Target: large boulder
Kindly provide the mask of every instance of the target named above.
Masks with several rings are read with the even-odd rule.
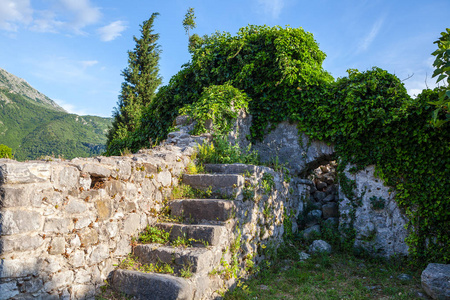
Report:
[[[421,273],[421,281],[422,287],[429,296],[434,299],[450,299],[450,264],[444,264],[430,263],[425,270]]]

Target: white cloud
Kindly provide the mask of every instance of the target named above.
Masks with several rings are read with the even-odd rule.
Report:
[[[271,15],[274,19],[277,19],[285,5],[284,0],[257,0],[259,6],[262,7],[264,13],[267,14]]]
[[[89,25],[94,24],[98,22],[101,16],[100,8],[95,7],[91,4],[89,0],[60,0],[63,9],[67,11],[71,16],[68,18],[70,19],[69,26],[78,33],[81,33],[81,29]]]
[[[363,38],[360,44],[357,49],[357,53],[359,53],[367,50],[371,44],[378,34],[384,22],[385,17],[381,17],[376,21],[372,27],[370,32]]]
[[[0,0],[0,29],[11,31],[17,31],[20,24],[28,24],[32,21],[32,17],[33,11],[30,4],[30,0]]]
[[[120,36],[122,32],[126,29],[125,22],[121,21],[116,21],[98,29],[98,32],[100,36],[101,41],[108,42],[106,41],[111,41],[115,39]]]
[[[89,61],[82,61],[80,62],[83,68],[84,69],[95,65],[99,63],[97,62],[99,61],[93,60]]]
[[[89,0],[53,0],[53,5],[51,5],[45,9],[36,12],[37,16],[29,29],[40,32],[52,32],[52,33],[64,31],[74,32],[76,34],[86,34],[83,30],[87,26],[95,24],[99,21],[102,15],[100,10],[101,9],[92,5]]]

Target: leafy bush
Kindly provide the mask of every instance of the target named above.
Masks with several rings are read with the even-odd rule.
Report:
[[[12,149],[5,145],[1,144],[0,145],[0,158],[13,158],[12,151]]]
[[[215,85],[205,88],[200,98],[192,104],[188,104],[180,109],[180,114],[189,116],[196,121],[196,124],[192,134],[198,134],[205,133],[209,130],[205,126],[207,121],[211,121],[213,126],[213,132],[217,134],[226,134],[230,132],[233,126],[232,121],[237,118],[239,110],[242,109],[247,110],[249,101],[250,100],[244,93],[233,87],[228,83],[217,86]]]

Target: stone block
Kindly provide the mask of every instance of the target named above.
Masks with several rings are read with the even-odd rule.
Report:
[[[30,278],[32,279],[27,279],[23,281],[18,281],[18,286],[21,293],[35,293],[42,289],[43,287],[43,280],[40,278]]]
[[[421,273],[421,283],[422,287],[429,296],[434,299],[450,299],[450,264],[444,264],[430,263],[425,270]]]
[[[87,173],[91,175],[92,177],[107,178],[111,175],[111,170],[99,164],[91,163],[86,163],[88,164],[84,164],[82,169],[83,173]]]
[[[329,195],[325,197],[322,201],[323,203],[327,203],[335,200],[335,195],[333,194],[329,194]]]
[[[306,226],[309,227],[310,227],[319,223],[322,217],[322,211],[317,209],[309,212],[306,217]]]
[[[95,286],[91,285],[81,284],[75,284],[71,286],[71,299],[95,299]]]
[[[184,184],[189,185],[195,188],[206,188],[211,186],[216,189],[218,188],[237,187],[242,187],[244,184],[244,178],[242,175],[230,174],[196,174],[194,175],[184,174],[182,180]]]
[[[73,199],[71,199],[67,205],[64,208],[67,214],[80,214],[84,213],[87,209],[87,208],[85,203],[81,201]]]
[[[12,282],[0,283],[0,300],[5,300],[10,299],[15,296],[19,294],[20,292],[17,285],[16,281],[10,281]]]
[[[78,187],[78,185],[80,177],[80,171],[75,167],[65,165],[67,166],[61,166],[58,168],[55,167],[53,170],[52,180],[54,183],[55,187],[59,190],[65,191],[74,189]]]
[[[12,278],[31,276],[36,276],[39,274],[40,266],[40,260],[35,257],[31,257],[27,258],[21,257],[22,258],[8,259],[2,259],[0,267],[0,278],[5,278],[14,277]]]
[[[74,228],[76,229],[80,229],[84,228],[88,226],[93,222],[95,221],[95,218],[93,217],[79,217],[81,218],[74,219]],[[76,223],[75,221],[76,219]]]
[[[309,248],[309,252],[312,253],[331,253],[332,249],[331,245],[330,245],[326,242],[322,240],[316,240],[315,239]]]
[[[198,222],[202,220],[215,221],[225,221],[233,217],[236,207],[233,201],[226,200],[204,199],[192,199],[188,200],[175,200],[168,203],[171,209],[171,213],[173,216],[182,217],[189,221]]]
[[[0,163],[0,182],[6,184],[36,183],[41,182],[49,181],[51,177],[52,170],[52,166],[50,163],[40,162],[24,162],[9,161]]]
[[[0,240],[0,248],[4,254],[13,251],[23,251],[34,250],[38,248],[42,245],[44,241],[42,237],[35,235],[28,236],[2,236]]]
[[[135,297],[139,299],[154,299],[177,300],[187,300],[193,299],[193,291],[188,281],[182,278],[180,278],[163,274],[150,273],[143,273],[135,271],[123,270],[116,270],[112,277],[112,282],[111,286],[116,290]]]
[[[315,225],[313,226],[308,228],[303,231],[303,234],[304,238],[309,239],[313,234],[320,235],[321,233],[320,225]]]
[[[36,191],[39,189],[45,188],[45,186],[41,186],[36,184],[22,184],[20,185],[3,185],[0,189],[0,203],[1,207],[5,208],[14,207],[41,207],[42,203],[42,197],[37,196]]]
[[[122,182],[118,180],[112,180],[105,182],[105,188],[109,196],[114,197],[112,196],[120,195],[124,192],[125,188],[125,184]]]
[[[175,240],[179,237],[196,240],[192,243],[195,246],[205,247],[205,243],[210,246],[214,246],[218,245],[222,242],[226,241],[226,229],[224,226],[210,225],[189,225],[169,223],[161,223],[156,226],[170,233],[170,240]]]
[[[158,182],[159,182],[165,187],[167,187],[171,185],[172,176],[170,172],[168,171],[164,171],[159,173],[158,173],[156,177]]]
[[[98,241],[98,234],[96,230],[91,228],[83,228],[78,234],[80,238],[81,244],[82,246],[87,247],[91,245],[96,244]]]
[[[106,259],[109,258],[109,250],[107,245],[103,244],[99,244],[98,246],[95,246],[89,258],[89,263],[90,265],[97,264]]]
[[[315,196],[313,197],[317,200],[316,201],[320,202],[324,200],[322,199],[325,199],[326,195],[326,193],[321,191],[316,191],[313,195]]]
[[[65,262],[62,256],[50,256],[44,259],[46,260],[42,263],[42,265],[40,271],[46,273],[54,273],[58,272],[62,269],[65,264]]]
[[[74,283],[78,284],[82,284],[89,283],[91,280],[91,276],[92,274],[91,270],[88,270],[81,268],[74,270],[75,276]]]
[[[72,266],[76,268],[81,266],[85,265],[85,252],[81,250],[75,250],[70,257],[69,262]]]
[[[65,253],[65,238],[63,237],[54,237],[51,242],[50,245],[49,253],[52,255],[55,255]]]
[[[99,220],[105,220],[111,217],[112,210],[111,207],[111,201],[108,199],[100,199],[102,200],[97,200],[95,203],[96,211],[97,209],[97,215]]]
[[[5,210],[0,213],[0,222],[3,224],[0,227],[0,234],[5,235],[9,235],[28,232],[38,230],[42,225],[43,216],[40,213],[35,211],[19,210]]]
[[[73,230],[74,226],[73,222],[71,219],[61,218],[47,218],[45,221],[44,228],[44,232],[47,233],[53,232],[60,233],[67,233]]]
[[[72,284],[73,282],[74,276],[73,271],[69,270],[65,271],[64,271],[56,273],[52,275],[51,280],[45,283],[44,288],[47,292],[60,288],[64,286],[68,286]]]
[[[339,216],[339,206],[338,204],[334,202],[330,202],[330,203],[325,204],[322,206],[322,210],[324,219],[327,219],[331,217],[338,218]]]
[[[127,235],[132,235],[136,234],[139,229],[141,228],[140,223],[140,218],[138,214],[132,213],[134,214],[131,214],[125,219],[123,229],[123,233]]]

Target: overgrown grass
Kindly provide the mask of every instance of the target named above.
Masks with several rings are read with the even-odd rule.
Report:
[[[251,145],[245,150],[243,150],[236,144],[233,146],[228,140],[227,136],[221,135],[215,135],[212,143],[206,143],[198,146],[197,159],[197,165],[201,165],[209,163],[227,164],[236,163],[253,164],[257,165],[260,164],[259,156],[257,152],[251,150]]]
[[[314,255],[303,261],[299,259],[299,253],[307,250],[310,242],[297,235],[292,239],[288,240],[278,250],[276,257],[265,263],[259,264],[262,268],[260,273],[255,277],[238,285],[236,289],[225,294],[225,300],[276,299],[406,299],[421,299],[418,293],[425,294],[420,285],[420,276],[421,270],[414,267],[402,260],[398,259],[387,261],[383,259],[356,255],[341,244],[333,243],[333,249],[340,249],[330,255],[326,254]],[[400,273],[411,276],[411,280],[403,280],[399,277]]]

